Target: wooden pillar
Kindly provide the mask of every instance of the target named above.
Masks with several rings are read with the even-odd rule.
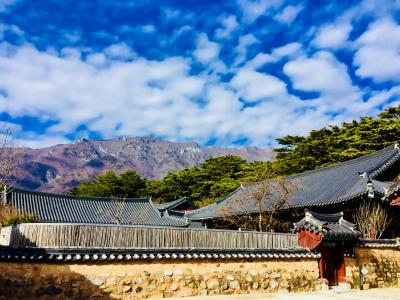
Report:
[[[345,262],[344,257],[344,251],[343,246],[340,246],[340,248],[338,247],[337,251],[338,275],[338,279],[340,283],[347,283],[346,274]]]
[[[319,267],[319,272],[321,280],[323,278],[325,278],[324,265],[324,259],[322,255],[321,256],[318,261]]]

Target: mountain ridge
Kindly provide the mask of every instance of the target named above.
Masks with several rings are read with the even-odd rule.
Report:
[[[106,140],[92,140],[84,139],[68,144],[60,144],[48,147],[36,149],[28,148],[21,148],[22,158],[16,169],[22,179],[17,181],[17,186],[31,190],[58,193],[62,193],[79,183],[91,180],[96,176],[108,170],[113,170],[118,173],[134,168],[140,175],[149,179],[156,179],[164,177],[169,172],[174,172],[186,168],[197,166],[207,159],[230,154],[240,156],[248,161],[266,161],[275,158],[272,149],[253,147],[236,148],[216,147],[203,147],[195,142],[174,142],[155,139],[151,137],[123,137]]]

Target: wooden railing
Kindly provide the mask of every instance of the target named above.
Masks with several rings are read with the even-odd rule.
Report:
[[[13,226],[2,231],[3,245],[15,247],[71,248],[82,248],[91,249],[95,248],[142,249],[292,249],[297,247],[297,239],[295,234],[245,231],[221,230],[214,230],[183,228],[141,227],[136,226],[73,224],[27,223]]]

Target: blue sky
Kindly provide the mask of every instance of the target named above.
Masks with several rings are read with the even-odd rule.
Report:
[[[42,147],[84,138],[105,139],[122,136],[150,136],[175,141],[196,141],[203,145],[240,146],[274,146],[275,138],[289,134],[304,135],[310,130],[355,119],[363,115],[375,115],[385,107],[400,104],[400,1],[285,1],[281,0],[191,1],[46,1],[0,0],[0,119],[8,124],[23,146]]]

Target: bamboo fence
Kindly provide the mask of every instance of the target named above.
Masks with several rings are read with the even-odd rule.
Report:
[[[127,249],[292,249],[297,247],[297,239],[295,234],[245,231],[199,229],[185,228],[143,227],[135,226],[109,225],[75,224],[26,223],[13,226],[9,231],[9,246],[16,247],[70,248],[83,248],[87,249],[102,248]]]

